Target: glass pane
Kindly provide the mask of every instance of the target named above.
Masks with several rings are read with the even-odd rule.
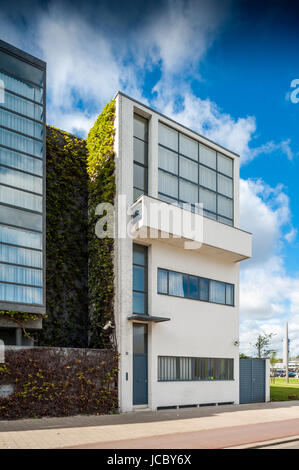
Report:
[[[133,292],[133,313],[138,314],[147,314],[146,307],[146,294],[137,292]]]
[[[232,200],[226,198],[219,195],[217,196],[218,200],[218,213],[228,218],[232,219],[233,215],[233,204]]]
[[[216,220],[217,220],[217,218],[216,214],[214,214],[208,211],[205,210],[203,211],[204,215],[205,216],[211,219]]]
[[[5,110],[0,109],[0,125],[4,126],[27,135],[41,139],[43,138],[43,128],[44,128],[43,124],[36,123],[36,122],[26,118],[17,115]]]
[[[145,247],[140,245],[134,244],[133,247],[133,264],[142,265],[140,266],[145,266],[146,262],[147,247]]]
[[[41,231],[42,229],[42,216],[40,215],[27,212],[14,208],[6,207],[0,205],[0,222],[10,225],[11,224],[21,227]]]
[[[202,144],[200,144],[200,162],[214,169],[216,169],[216,152],[208,147]]]
[[[0,261],[9,263],[22,265],[27,266],[42,268],[42,252],[6,245],[0,244]]]
[[[18,229],[6,226],[0,225],[0,242],[6,243],[23,246],[31,248],[42,249],[42,234],[40,233],[32,232],[25,230]]]
[[[6,53],[0,50],[0,68],[5,70],[12,75],[16,75],[23,78],[24,80],[28,80],[33,82],[39,85],[43,85],[44,72],[38,68],[28,63]]]
[[[23,152],[31,154],[38,157],[43,157],[43,143],[35,140],[7,130],[0,128],[0,144]]]
[[[133,327],[133,353],[136,354],[146,354],[147,352],[147,325],[141,324],[134,324]]]
[[[200,278],[200,283],[199,281],[200,287],[200,300],[208,301],[209,299],[209,281],[208,279]]]
[[[142,189],[145,193],[146,191],[146,169],[140,165],[134,164],[134,187],[140,189]]]
[[[200,166],[199,172],[200,174],[200,185],[204,186],[215,191],[216,191],[216,172],[205,167],[201,165]]]
[[[168,292],[168,273],[166,270],[158,269],[158,293],[167,294]]]
[[[133,191],[133,200],[136,201],[140,196],[144,194],[144,192],[145,191],[141,190],[134,188]]]
[[[170,271],[169,274],[169,295],[173,295],[182,297],[187,296],[188,296],[188,284],[184,278],[183,274],[175,272]]]
[[[42,296],[42,288],[27,287],[15,285],[5,284],[0,284],[0,300],[4,301],[25,303],[32,304],[42,304],[43,299]]]
[[[182,200],[188,203],[197,203],[198,201],[198,186],[180,179],[180,188],[179,186],[180,192],[180,200]]]
[[[178,201],[177,200],[167,196],[163,195],[159,193],[159,198],[160,200],[171,204],[178,205]]]
[[[175,176],[170,175],[160,170],[159,171],[159,192],[160,192],[175,198],[178,198],[178,178]]]
[[[178,151],[178,132],[171,128],[161,123],[159,123],[159,143],[173,150]]]
[[[228,219],[224,217],[218,216],[217,219],[218,221],[231,226],[233,225],[233,223],[232,219]]]
[[[227,175],[233,177],[233,160],[230,158],[218,153],[218,171]]]
[[[8,92],[5,92],[4,101],[3,106],[11,110],[27,116],[31,118],[39,121],[43,121],[43,107],[25,99],[19,97]]]
[[[183,157],[180,157],[180,166],[179,170],[180,176],[196,183],[198,183],[198,164],[187,159]]]
[[[6,89],[17,93],[25,97],[38,102],[42,104],[43,98],[43,92],[42,88],[37,87],[17,78],[11,76],[1,71],[0,72],[0,78],[4,83]]]
[[[160,146],[159,147],[159,168],[166,170],[177,175],[178,173],[178,155],[175,153]]]
[[[134,161],[136,161],[142,164],[147,166],[148,162],[148,144],[138,139],[134,138]]]
[[[134,137],[138,137],[140,139],[145,140],[143,141],[148,141],[148,120],[136,114],[134,114],[134,128],[133,133],[134,131]]]
[[[0,264],[0,281],[37,286],[42,286],[43,280],[42,270],[39,270],[3,264]]]
[[[180,150],[179,148],[180,153],[193,159],[197,161],[198,161],[198,142],[182,134],[180,134]]]
[[[133,266],[133,289],[139,291],[145,291],[145,269],[142,267],[137,266]]]
[[[197,277],[193,276],[189,276],[189,295],[191,298],[198,299],[199,297],[199,281]]]
[[[0,183],[2,183],[27,190],[41,194],[42,194],[42,178],[37,177],[11,169],[4,167],[0,166]]]
[[[230,284],[226,284],[226,304],[229,305],[234,305],[234,286]]]
[[[216,281],[210,281],[209,290],[210,301],[218,303],[225,304],[225,283],[220,282]]]
[[[38,159],[27,156],[26,155],[17,153],[10,150],[6,149],[0,147],[0,163],[21,170],[38,175],[43,176],[43,161]]]
[[[42,197],[40,196],[30,194],[16,189],[0,186],[0,202],[24,208],[35,211],[42,212]]]
[[[233,183],[231,179],[219,174],[218,175],[218,192],[232,198],[233,194]]]
[[[216,194],[208,190],[201,188],[200,189],[200,198],[199,200],[202,204],[203,202],[203,207],[204,209],[212,212],[216,212]]]

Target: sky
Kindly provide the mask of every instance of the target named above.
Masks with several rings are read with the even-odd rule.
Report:
[[[251,355],[257,334],[273,333],[271,346],[282,356],[282,343],[286,321],[289,321],[290,356],[299,355],[299,200],[299,137],[298,132],[299,110],[299,9],[294,2],[273,0],[269,1],[220,0],[104,1],[20,1],[8,2],[1,0],[0,19],[0,38],[46,61],[47,65],[47,120],[49,124],[84,137],[103,107],[119,90],[152,107],[240,155],[241,228],[253,233],[253,259],[241,262],[240,311],[240,351]]]

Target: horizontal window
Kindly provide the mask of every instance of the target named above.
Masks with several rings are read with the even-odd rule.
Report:
[[[0,144],[11,148],[17,150],[27,153],[31,154],[38,157],[43,157],[43,143],[22,135],[0,128]]]
[[[38,159],[3,148],[0,147],[0,164],[6,165],[17,169],[38,175],[43,176],[43,161]]]
[[[0,263],[0,281],[11,283],[23,284],[42,287],[43,283],[43,274],[42,270],[35,269],[9,265],[3,264]]]
[[[32,232],[2,225],[0,225],[0,242],[10,244],[17,245],[25,247],[38,249],[42,249],[42,234],[40,233]]]
[[[43,302],[43,292],[42,288],[29,287],[7,284],[0,283],[0,301],[15,302],[20,303],[37,304],[41,305]]]
[[[37,193],[42,194],[42,178],[41,178],[24,173],[8,168],[4,167],[0,165],[0,183],[1,183],[33,192]]]
[[[6,89],[14,92],[27,98],[37,102],[42,103],[43,99],[43,89],[28,83],[20,79],[10,76],[10,75],[0,71],[0,78],[4,83]]]
[[[8,245],[0,244],[0,261],[5,263],[9,263],[33,267],[42,268],[43,263],[42,258],[42,252]]]
[[[161,294],[205,301],[233,306],[234,304],[234,285],[226,283],[177,272],[158,268],[158,293]]]
[[[211,358],[189,357],[158,356],[158,381],[197,381],[230,380],[234,380],[234,360],[230,358]]]
[[[0,223],[5,224],[18,226],[24,228],[40,231],[42,230],[42,215],[32,213],[21,210],[16,208],[6,207],[0,205]]]
[[[42,212],[42,196],[35,195],[19,190],[3,186],[0,185],[0,202],[15,206],[21,207],[27,209],[39,212]]]
[[[2,102],[1,105],[13,111],[24,115],[36,120],[41,121],[43,120],[43,107],[39,105],[20,97],[6,91],[5,90],[4,100],[3,104]]]
[[[7,127],[21,133],[40,139],[44,138],[43,137],[44,126],[34,121],[20,116],[0,108],[0,125]]]

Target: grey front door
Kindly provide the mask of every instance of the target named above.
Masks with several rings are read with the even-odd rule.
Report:
[[[140,405],[148,403],[148,360],[147,349],[148,337],[148,329],[146,324],[142,324],[135,323],[133,326],[133,405]]]
[[[266,371],[265,364],[265,360],[261,359],[240,359],[240,403],[250,403],[265,402],[265,375]]]

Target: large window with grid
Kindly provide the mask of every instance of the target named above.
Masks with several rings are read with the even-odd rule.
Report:
[[[162,123],[159,123],[159,198],[164,201],[175,204],[192,203],[190,204],[202,203],[204,215],[229,225],[233,225],[233,160],[222,154]]]
[[[4,95],[0,105],[0,307],[11,305],[11,309],[17,309],[19,305],[26,304],[26,311],[36,311],[40,306],[42,313],[44,306],[44,236],[44,186],[45,168],[44,161],[45,151],[44,147],[45,137],[45,64],[30,63],[10,52],[0,42],[0,81],[4,86]]]
[[[134,155],[133,196],[135,202],[142,194],[148,194],[148,120],[134,113],[134,135],[133,150]]]
[[[190,357],[158,356],[158,381],[196,381],[229,380],[234,380],[234,360],[231,358],[212,358]]]

